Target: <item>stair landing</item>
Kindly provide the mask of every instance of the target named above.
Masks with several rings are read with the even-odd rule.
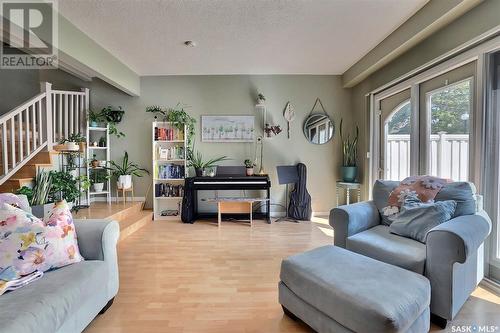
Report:
[[[76,213],[74,213],[74,219],[109,219],[117,221],[120,227],[120,241],[121,241],[147,224],[152,222],[152,211],[148,210],[141,210],[143,202],[133,202],[123,203],[121,202],[108,204],[103,202],[96,202],[91,204],[89,208],[81,209]]]

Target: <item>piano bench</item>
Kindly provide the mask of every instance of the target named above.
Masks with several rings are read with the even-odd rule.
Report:
[[[206,199],[206,201],[211,202],[217,202],[218,208],[218,227],[222,226],[221,225],[222,219],[222,214],[227,214],[248,213],[249,215],[250,226],[252,226],[253,220],[253,203],[266,201],[269,199],[259,198],[251,198],[239,197],[231,198],[225,197],[227,198],[214,198]]]

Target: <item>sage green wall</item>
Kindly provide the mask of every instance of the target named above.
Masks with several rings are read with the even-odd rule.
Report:
[[[144,111],[147,105],[175,106],[179,101],[190,106],[187,111],[197,119],[196,134],[196,148],[207,157],[226,155],[233,159],[223,163],[229,165],[242,165],[244,159],[248,158],[253,159],[255,146],[251,143],[200,143],[200,115],[257,115],[254,107],[257,90],[263,92],[267,99],[268,119],[273,124],[279,124],[286,130],[286,122],[281,114],[288,100],[295,106],[296,119],[291,126],[291,140],[287,139],[285,131],[272,139],[266,139],[264,150],[264,165],[271,178],[272,184],[272,202],[282,204],[283,200],[284,187],[277,184],[275,166],[304,162],[308,168],[308,188],[312,198],[314,211],[327,212],[335,205],[335,181],[339,178],[340,156],[339,136],[337,130],[332,141],[324,145],[314,145],[307,142],[302,132],[302,125],[305,118],[309,113],[317,97],[321,99],[328,113],[338,125],[342,116],[348,127],[352,120],[350,91],[342,88],[340,76],[237,76],[189,76],[141,77],[141,97],[130,97],[101,81],[94,80],[91,89],[91,106],[95,109],[99,109],[109,104],[123,106],[126,112],[123,122],[118,127],[128,135],[125,139],[112,138],[112,159],[116,160],[122,157],[124,149],[128,151],[131,159],[150,169],[152,157],[151,149],[151,124],[153,117]],[[151,181],[150,176],[139,180],[135,179],[136,196],[144,196]],[[273,211],[281,211],[281,208],[274,206]],[[256,126],[260,123],[256,117]]]
[[[500,1],[496,0],[486,0],[461,17],[428,38],[364,80],[359,84],[352,88],[352,99],[351,103],[356,122],[360,127],[359,163],[363,172],[362,177],[365,199],[368,194],[368,160],[365,156],[369,146],[369,106],[365,95],[387,83],[452,50],[457,47],[499,25]]]

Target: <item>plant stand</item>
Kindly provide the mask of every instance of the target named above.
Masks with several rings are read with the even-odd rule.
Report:
[[[123,199],[123,203],[126,203],[127,201],[127,192],[130,192],[131,194],[131,200],[129,201],[133,201],[135,197],[134,192],[133,183],[132,186],[129,188],[123,188],[121,189],[117,187],[116,192],[116,202],[120,201],[119,200],[119,192],[121,191]]]
[[[75,151],[76,150],[59,150],[59,162],[61,171],[69,172],[71,167],[74,167],[77,172],[76,177],[78,185],[78,189],[80,193],[80,195],[75,201],[73,205],[72,209],[76,211],[83,208],[89,208],[88,202],[89,203],[86,199],[86,204],[82,204],[82,194],[87,200],[87,190],[83,190],[81,186],[81,176],[86,175],[86,171],[82,174],[82,170],[87,170],[86,166],[83,166],[81,162],[84,155],[84,153],[79,150]],[[79,162],[75,165],[71,165],[67,163],[67,159],[72,153]]]

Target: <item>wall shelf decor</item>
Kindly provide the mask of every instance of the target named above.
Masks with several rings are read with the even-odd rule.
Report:
[[[100,191],[95,191],[93,184],[87,193],[87,202],[90,203],[95,200],[95,196],[106,196],[106,201],[111,204],[111,182],[108,170],[104,168],[105,165],[101,165],[93,168],[89,162],[93,158],[94,154],[99,161],[110,161],[110,148],[109,125],[97,127],[95,126],[91,127],[87,120],[87,129],[86,133],[87,143],[87,154],[86,152],[87,160],[86,164],[88,178],[92,182],[95,173],[106,173],[108,177],[104,182],[104,188]],[[99,140],[104,135],[105,141],[105,147],[93,146],[92,143]]]
[[[187,147],[186,126],[180,129],[175,123],[169,122],[154,121],[152,124],[153,175],[153,220],[176,220],[180,221],[181,206],[184,193],[184,181],[187,171],[186,157]]]
[[[201,118],[202,142],[254,142],[255,128],[255,116],[202,116]]]

